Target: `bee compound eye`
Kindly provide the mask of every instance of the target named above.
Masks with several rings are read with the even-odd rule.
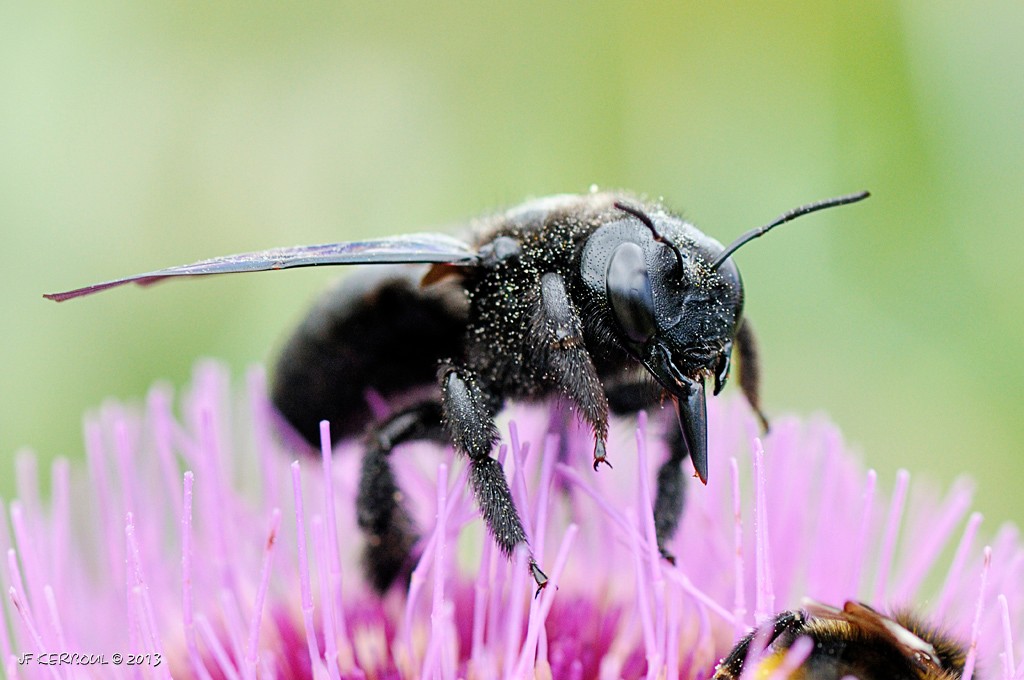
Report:
[[[606,290],[609,303],[616,321],[623,332],[632,342],[643,344],[655,335],[656,329],[654,303],[651,283],[642,248],[634,243],[628,242],[617,246],[610,259],[606,273]]]

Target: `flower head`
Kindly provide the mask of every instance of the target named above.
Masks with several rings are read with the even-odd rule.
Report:
[[[574,426],[553,436],[549,408],[513,408],[501,453],[536,557],[552,580],[537,598],[523,553],[508,561],[491,545],[468,493],[464,462],[429,444],[409,444],[395,451],[401,484],[421,532],[420,557],[407,589],[397,587],[379,599],[362,577],[354,502],[360,460],[357,442],[325,450],[319,459],[286,451],[276,438],[260,372],[252,372],[242,405],[235,402],[222,366],[201,364],[176,416],[168,389],[154,388],[143,410],[110,403],[86,421],[87,474],[60,460],[53,466],[51,500],[42,501],[31,456],[18,461],[19,498],[11,503],[0,539],[8,560],[0,581],[8,595],[0,646],[8,677],[343,678],[705,678],[747,629],[808,598],[833,605],[857,599],[882,610],[910,604],[966,643],[987,679],[1023,677],[1024,553],[1014,528],[1003,527],[985,551],[975,545],[980,516],[970,514],[970,487],[961,482],[941,499],[900,473],[890,494],[851,457],[835,428],[822,421],[779,420],[762,444],[746,405],[728,400],[709,406],[710,484],[689,486],[684,519],[673,545],[675,567],[659,556],[651,510],[653,472],[664,455],[659,425],[642,417],[615,422],[607,448],[615,469],[590,470],[591,434]],[[65,665],[39,665],[40,654],[68,653]]]

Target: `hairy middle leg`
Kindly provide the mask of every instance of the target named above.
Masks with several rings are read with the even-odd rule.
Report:
[[[522,521],[515,505],[502,466],[491,454],[498,440],[498,434],[494,421],[494,414],[500,404],[499,400],[489,393],[476,375],[467,368],[443,364],[438,374],[442,390],[443,417],[444,427],[456,449],[470,457],[469,478],[474,495],[492,539],[507,558],[511,558],[517,546],[528,545]],[[546,585],[547,577],[537,564],[531,551],[529,555],[529,567],[539,589]]]

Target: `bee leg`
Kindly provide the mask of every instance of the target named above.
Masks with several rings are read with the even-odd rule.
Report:
[[[547,342],[539,349],[542,365],[550,367],[550,377],[578,410],[581,419],[591,425],[595,433],[594,470],[602,463],[609,465],[606,455],[609,407],[605,392],[583,338],[583,323],[571,301],[561,275],[548,272],[540,278],[540,304],[535,306],[531,321],[533,337],[546,338]]]
[[[764,432],[768,431],[769,423],[760,405],[759,387],[760,383],[760,366],[758,348],[754,333],[748,320],[742,319],[735,338],[735,343],[740,364],[739,382],[745,397],[759,419]]]
[[[402,502],[402,493],[397,485],[389,457],[394,447],[406,441],[420,439],[444,440],[441,424],[441,405],[437,402],[423,402],[394,414],[371,429],[367,437],[367,447],[363,458],[357,498],[357,513],[358,523],[366,538],[364,565],[368,579],[379,593],[385,592],[401,573],[410,568],[412,549],[417,537],[413,521]]]
[[[727,656],[722,659],[716,667],[713,678],[719,680],[737,680],[744,675],[744,664],[750,652],[750,646],[763,630],[763,626],[751,631],[740,640]],[[778,614],[771,623],[772,629],[770,634],[764,639],[763,643],[766,647],[772,644],[783,634],[787,634],[795,640],[804,628],[805,618],[801,611],[785,611]]]
[[[498,461],[490,455],[499,438],[493,417],[500,406],[500,400],[487,393],[476,376],[467,369],[444,364],[438,373],[441,385],[444,427],[456,449],[470,457],[469,477],[472,489],[485,523],[493,539],[507,558],[511,558],[517,545],[526,543],[526,536],[521,519],[513,501],[503,469]],[[531,552],[529,559],[530,570],[539,590],[547,584],[547,577],[536,564]]]
[[[685,503],[686,480],[682,464],[689,455],[681,430],[670,425],[668,438],[669,457],[659,468],[657,476],[657,489],[653,513],[658,547],[662,556],[673,565],[676,563],[675,556],[666,547],[677,531]]]
[[[671,421],[667,427],[669,458],[660,466],[657,477],[657,489],[653,511],[657,541],[661,555],[671,563],[675,565],[675,557],[666,547],[677,531],[685,503],[686,480],[682,465],[689,453],[680,429]],[[609,380],[608,398],[613,412],[617,414],[627,413],[653,408],[663,399],[664,389],[641,375],[631,378],[613,379]]]

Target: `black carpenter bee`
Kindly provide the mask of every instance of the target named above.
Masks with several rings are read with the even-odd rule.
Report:
[[[817,210],[863,200],[865,192],[806,205],[743,235],[727,248],[657,203],[618,192],[542,198],[475,223],[471,243],[436,234],[416,234],[370,241],[287,248],[211,259],[45,296],[58,302],[129,283],[147,285],[166,278],[320,265],[376,264],[325,294],[288,341],[275,369],[272,400],[284,417],[310,444],[318,444],[320,420],[329,420],[336,440],[368,431],[357,504],[358,522],[367,536],[366,573],[382,592],[408,567],[416,534],[392,472],[389,454],[400,443],[417,439],[444,440],[469,457],[471,486],[489,531],[507,556],[526,538],[502,469],[492,454],[499,437],[493,419],[506,400],[565,399],[595,434],[594,467],[605,461],[609,412],[623,413],[652,408],[667,398],[675,400],[680,428],[671,428],[668,459],[659,470],[654,511],[658,542],[664,556],[683,509],[684,477],[681,464],[688,455],[701,482],[707,480],[706,378],[713,377],[715,395],[726,385],[734,345],[742,368],[739,384],[758,415],[758,361],[750,325],[741,319],[743,287],[731,254],[742,245],[784,222]],[[396,406],[391,415],[374,424],[365,396],[371,389]],[[548,580],[531,556],[529,568],[539,587]]]
[[[844,678],[856,678],[860,680],[955,680],[963,676],[966,659],[965,645],[907,612],[899,612],[886,616],[864,604],[850,601],[841,609],[814,603],[803,610],[782,612],[760,630],[756,630],[745,636],[719,664],[713,677],[718,680],[738,680],[745,672],[748,677],[769,677],[779,666],[792,646],[801,637],[808,637],[813,644],[808,655],[794,672],[786,677],[801,680],[840,680]],[[751,645],[765,644],[764,652],[751,654]],[[756,668],[745,668],[749,664],[756,664]]]

